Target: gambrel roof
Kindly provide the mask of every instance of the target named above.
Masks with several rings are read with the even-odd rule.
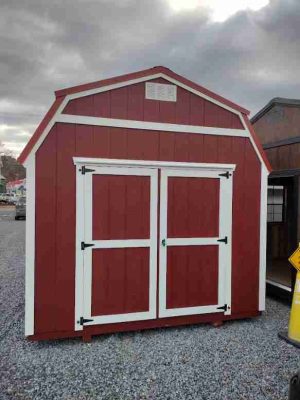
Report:
[[[261,162],[271,171],[271,168],[260,143],[248,119],[249,111],[213,92],[179,75],[167,68],[162,66],[158,66],[141,71],[94,82],[63,89],[55,92],[56,98],[54,102],[20,155],[18,161],[23,164],[30,154],[35,152],[46,136],[55,122],[55,116],[60,115],[68,102],[73,99],[91,95],[100,92],[112,90],[121,87],[151,80],[158,78],[162,78],[191,92],[239,116],[240,119],[246,133],[240,136],[248,136],[252,143]]]

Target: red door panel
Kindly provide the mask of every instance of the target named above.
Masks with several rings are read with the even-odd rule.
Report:
[[[192,307],[209,305],[218,303],[218,246],[176,246],[167,248],[167,293],[166,304],[168,308]]]
[[[168,177],[168,237],[173,238],[177,237],[181,238],[194,237],[217,237],[219,234],[219,179],[205,178],[181,177]]]
[[[149,307],[149,248],[119,248],[117,249],[97,249],[93,250],[92,261],[92,315],[107,315],[147,311]]]
[[[126,239],[144,239],[149,238],[150,230],[150,209],[149,205],[150,197],[150,177],[146,176],[134,176],[104,175],[93,175],[93,240]]]

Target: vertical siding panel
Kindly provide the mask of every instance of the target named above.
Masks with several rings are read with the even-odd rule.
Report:
[[[99,117],[110,118],[111,115],[110,110],[110,90],[106,92],[100,93],[93,96],[94,97],[94,101],[93,105],[94,109],[94,115],[95,117]]]
[[[144,102],[144,121],[149,121],[158,122],[160,121],[159,110],[159,103],[158,101],[145,99]]]
[[[159,132],[155,131],[128,130],[127,143],[127,155],[128,159],[145,160],[157,160],[159,152]]]
[[[111,105],[111,118],[116,118],[123,119],[127,118],[127,114],[128,92],[128,87],[121,87],[123,88],[116,89],[111,91],[110,95]]]
[[[212,163],[216,162],[218,158],[218,137],[213,135],[204,135],[203,140],[203,145],[204,149],[203,154],[203,162]]]
[[[204,125],[204,103],[205,103],[204,99],[200,98],[200,97],[190,93],[190,124],[193,125]]]
[[[94,141],[93,130],[93,126],[89,125],[76,125],[75,127],[76,141],[76,155],[80,157],[91,157],[95,154],[93,154],[94,146],[93,139]]]
[[[144,84],[136,84],[128,87],[128,105],[127,118],[133,120],[141,120],[141,122],[144,118],[144,107],[145,91]]]
[[[75,285],[75,223],[76,217],[75,213],[76,205],[76,175],[72,157],[75,155],[75,125],[61,124],[58,126],[57,145],[57,191],[56,206],[57,210],[56,235],[56,253],[57,257],[56,264],[56,289],[55,293],[56,301],[56,330],[73,330],[74,323]]]
[[[247,235],[247,226],[249,222],[247,211],[244,207],[244,203],[245,199],[247,182],[246,177],[245,151],[246,145],[246,138],[233,138],[231,159],[237,166],[233,176],[233,208],[232,231],[232,313],[239,313],[243,306],[242,304],[245,300],[243,294],[243,290],[245,282],[243,280],[243,269],[247,269],[247,243],[250,238]]]
[[[232,145],[232,137],[226,136],[218,136],[218,162],[221,163],[227,163],[231,164],[232,163],[231,159]]]
[[[75,115],[77,114],[76,101],[77,100],[72,100],[68,102],[63,111],[64,114],[68,114]]]
[[[174,158],[176,161],[187,162],[189,161],[189,134],[185,133],[178,133],[173,135],[175,140],[174,145]]]
[[[175,123],[176,121],[176,104],[175,102],[163,101],[159,101],[159,121],[165,123]]]
[[[108,127],[94,126],[93,129],[93,156],[103,158],[109,158],[110,150],[110,128]]]
[[[192,162],[203,162],[204,146],[204,135],[196,134],[189,134],[189,161]]]
[[[172,161],[174,160],[175,140],[174,133],[170,133],[160,132],[159,149],[159,160],[164,161]]]
[[[190,122],[190,93],[180,87],[177,87],[177,94],[176,111],[176,119],[175,123],[180,124],[189,124]]]
[[[242,312],[253,311],[258,310],[259,276],[259,256],[260,234],[260,186],[261,168],[260,163],[252,147],[251,142],[247,139],[245,146],[245,156],[246,174],[244,177],[246,184],[244,202],[244,225],[246,225],[246,229],[243,248],[240,249],[241,255],[247,254],[247,258],[244,261],[244,266],[240,271],[240,276],[243,283],[243,290],[242,294],[243,298],[241,309]]]
[[[128,158],[127,153],[127,131],[126,129],[118,128],[110,128],[110,158],[122,159],[126,159]]]
[[[77,115],[92,116],[94,115],[94,96],[90,95],[92,96],[87,96],[74,100],[72,100],[76,102],[76,113]]]
[[[239,129],[244,129],[244,127],[241,121],[239,116],[233,113],[231,113],[231,119],[230,128]]]
[[[216,106],[217,108],[217,114],[216,112],[217,121],[218,125],[215,126],[225,127],[223,128],[229,128],[231,127],[232,119],[232,113],[222,107]]]
[[[56,256],[55,252],[56,246],[56,154],[57,146],[56,141],[57,135],[56,126],[54,126],[36,154],[36,236],[35,265],[35,319],[34,324],[35,333],[49,332],[54,331],[56,314]]]

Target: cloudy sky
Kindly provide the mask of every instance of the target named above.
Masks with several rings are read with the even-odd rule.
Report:
[[[21,151],[55,97],[53,92],[57,89],[147,68],[158,65],[163,65],[251,110],[252,115],[274,96],[300,98],[300,0],[294,0],[50,0],[0,0],[0,142],[17,154]]]

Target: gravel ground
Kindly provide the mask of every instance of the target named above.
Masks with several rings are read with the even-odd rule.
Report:
[[[36,343],[25,340],[23,334],[24,302],[24,243],[25,225],[24,221],[13,221],[13,211],[0,209],[0,392],[0,399],[53,399],[72,400],[99,399],[208,399],[253,400],[267,399],[272,400],[287,399],[289,378],[299,367],[300,351],[277,338],[277,332],[286,327],[289,313],[288,307],[278,302],[268,299],[267,304],[267,312],[258,319],[230,322],[217,329],[207,325],[152,330],[141,332],[116,334],[94,337],[91,343],[87,344],[78,339]]]

